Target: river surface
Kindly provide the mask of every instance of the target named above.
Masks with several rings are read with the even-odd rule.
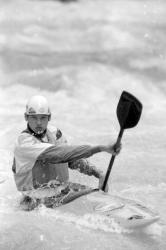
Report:
[[[57,1],[17,0],[0,0],[0,151],[1,155],[0,172],[0,250],[68,250],[108,250],[166,250],[166,128],[166,49],[165,45],[166,37],[166,4],[164,0],[149,1],[109,0],[83,0],[67,3],[62,3]],[[18,135],[26,126],[23,116],[27,99],[35,94],[41,94],[47,97],[50,103],[52,114],[51,124],[60,128],[71,144],[99,144],[116,141],[119,130],[119,126],[116,115],[116,109],[122,90],[129,91],[143,103],[143,112],[139,124],[134,128],[125,131],[122,142],[123,146],[121,153],[116,159],[109,180],[109,192],[137,200],[159,212],[160,218],[159,222],[142,231],[128,231],[114,224],[107,226],[96,220],[88,220],[84,217],[78,217],[72,213],[64,212],[60,208],[53,210],[43,207],[31,212],[22,211],[19,207],[20,194],[16,189],[11,168],[12,163],[14,142]],[[70,171],[70,180],[94,187],[98,185],[97,180],[74,171]],[[89,159],[98,167],[106,171],[110,158],[107,153],[99,153]]]

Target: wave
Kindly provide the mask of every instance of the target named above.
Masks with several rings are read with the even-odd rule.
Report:
[[[100,0],[97,4],[93,1],[80,1],[74,6],[60,4],[57,2],[44,1],[40,2],[32,1],[16,1],[9,4],[2,4],[1,13],[1,25],[2,31],[0,39],[1,62],[3,73],[7,79],[0,81],[3,87],[10,85],[23,85],[37,90],[54,91],[66,91],[70,96],[79,94],[81,88],[81,93],[94,93],[98,94],[104,87],[105,93],[107,99],[117,97],[124,88],[133,92],[145,102],[148,95],[163,101],[166,93],[165,79],[166,75],[165,66],[165,48],[164,44],[165,38],[163,31],[165,28],[164,14],[162,8],[163,2],[158,6],[158,12],[155,16],[156,20],[154,23],[150,22],[148,14],[140,12],[136,7],[137,5],[142,6],[142,2],[133,4],[128,0],[125,5],[125,10],[121,18],[117,12],[118,4],[109,1],[104,6]],[[153,2],[152,6],[147,5],[149,15],[153,15]],[[159,40],[159,46],[156,46],[156,41],[155,31]],[[110,16],[107,8],[112,10],[112,15]],[[131,6],[133,13],[127,11]],[[14,11],[17,6],[17,13]],[[123,22],[129,25],[124,26]]]

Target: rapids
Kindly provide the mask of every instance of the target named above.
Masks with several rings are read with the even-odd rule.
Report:
[[[166,4],[164,0],[153,1],[125,0],[82,0],[65,3],[59,1],[35,0],[0,0],[0,151],[1,155],[0,172],[0,250],[50,250],[57,249],[86,250],[90,249],[137,250],[166,250],[166,165],[166,110],[166,50],[165,46],[166,36]],[[140,232],[131,232],[119,227],[116,223],[112,222],[111,226],[105,225],[100,218],[90,217],[77,217],[74,213],[62,212],[60,208],[53,210],[43,207],[31,212],[22,211],[19,207],[20,194],[16,189],[11,168],[12,163],[14,142],[18,135],[26,126],[23,116],[25,109],[26,100],[34,94],[40,93],[49,99],[52,112],[52,119],[50,123],[60,128],[71,144],[98,144],[116,141],[119,130],[119,126],[116,115],[116,107],[122,90],[127,90],[136,96],[143,104],[143,112],[140,122],[135,128],[125,131],[122,142],[123,147],[120,155],[116,158],[109,181],[109,192],[137,200],[158,211],[161,218],[158,223]],[[94,187],[98,184],[95,178],[86,176],[74,171],[70,171],[70,180]],[[94,156],[90,160],[105,172],[111,156],[101,153]]]

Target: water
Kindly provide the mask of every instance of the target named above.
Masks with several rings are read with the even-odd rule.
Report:
[[[165,25],[166,5],[164,1],[122,1],[82,0],[68,4],[63,4],[57,1],[28,1],[22,0],[0,1],[0,96],[0,112],[1,116],[0,127],[0,150],[1,154],[0,171],[0,218],[1,222],[0,233],[1,238],[0,245],[0,250],[13,249],[50,249],[70,249],[74,250],[97,249],[106,249],[120,250],[124,249],[155,250],[164,250],[166,246],[165,240],[166,234],[166,177],[165,158],[166,140],[165,130],[166,124],[165,112],[166,106],[166,87],[165,80],[166,72]],[[40,93],[48,97],[52,111],[52,117],[51,124],[61,128],[70,143],[77,144],[84,143],[97,144],[110,142],[115,140],[119,131],[119,127],[115,110],[122,90],[126,90],[137,96],[144,106],[141,119],[136,128],[125,131],[123,138],[123,150],[116,160],[109,180],[110,192],[140,201],[158,211],[161,218],[160,222],[140,232],[130,232],[119,227],[114,223],[107,226],[97,218],[79,217],[73,214],[59,210],[53,211],[42,206],[38,211],[27,212],[21,211],[18,205],[20,196],[16,189],[11,170],[13,145],[16,138],[26,125],[23,116],[26,100],[34,94]],[[96,179],[70,171],[71,180],[96,187],[97,183]],[[105,172],[111,156],[101,153],[92,157],[91,161]]]

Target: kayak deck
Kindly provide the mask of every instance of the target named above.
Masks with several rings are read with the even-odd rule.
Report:
[[[24,197],[20,204],[22,209],[27,210],[31,210],[42,204],[49,208],[53,208],[60,207],[61,212],[67,212],[72,213],[79,216],[83,216],[87,214],[98,215],[105,218],[109,222],[110,218],[114,219],[116,223],[123,227],[132,229],[141,228],[148,226],[154,223],[160,219],[157,213],[139,203],[132,200],[127,199],[120,197],[111,195],[98,190],[99,189],[92,189],[83,185],[77,184],[72,183],[65,188],[58,191],[53,188],[46,188],[38,190],[34,190],[31,196],[24,196]]]

